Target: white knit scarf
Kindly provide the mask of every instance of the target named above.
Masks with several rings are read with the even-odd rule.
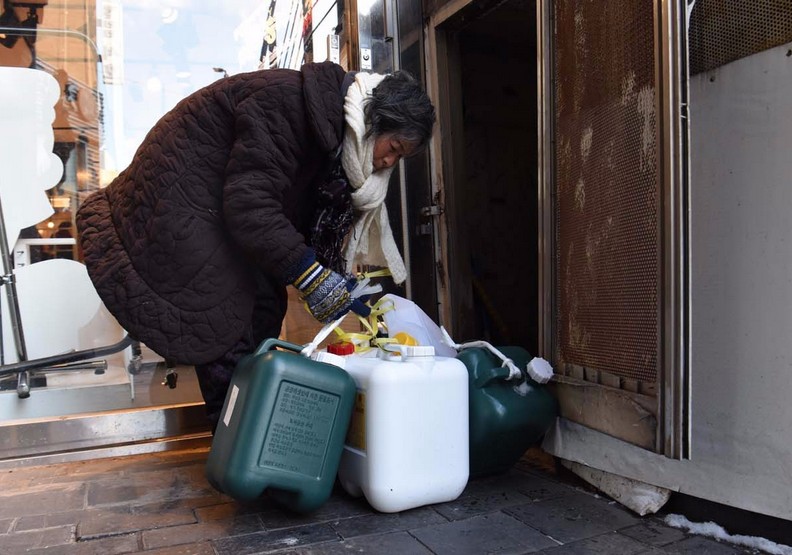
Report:
[[[395,284],[406,280],[406,267],[395,242],[389,223],[385,200],[392,168],[374,172],[373,163],[374,137],[364,138],[366,131],[364,112],[365,102],[373,90],[385,76],[361,72],[356,74],[354,83],[350,86],[346,95],[344,107],[346,124],[341,161],[351,186],[356,190],[352,192],[352,203],[357,215],[357,219],[347,238],[345,253],[348,272],[352,273],[357,264],[366,264],[389,267]]]

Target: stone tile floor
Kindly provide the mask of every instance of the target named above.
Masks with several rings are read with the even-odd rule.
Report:
[[[610,554],[682,554],[715,555],[751,552],[667,527],[658,517],[638,517],[572,478],[525,459],[507,474],[472,480],[458,500],[394,514],[375,513],[363,500],[350,498],[339,488],[322,508],[310,515],[291,514],[266,499],[253,504],[240,504],[213,490],[203,476],[207,448],[195,449],[0,471],[0,554],[9,555],[22,554],[111,555],[133,553],[156,555],[337,554],[341,553],[470,555],[541,553],[547,555]]]

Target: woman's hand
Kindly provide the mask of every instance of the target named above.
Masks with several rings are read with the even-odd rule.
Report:
[[[317,261],[313,261],[294,282],[294,286],[298,289],[310,312],[318,321],[324,324],[334,321],[351,310],[357,314],[365,317],[370,314],[370,308],[365,304],[364,299],[350,297],[350,291],[356,286],[357,280],[353,278],[348,278],[330,269],[326,268]]]

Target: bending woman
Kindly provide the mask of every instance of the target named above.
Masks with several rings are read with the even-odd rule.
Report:
[[[351,310],[366,315],[369,308],[349,296],[353,269],[358,262],[389,267],[397,284],[406,278],[404,264],[392,236],[384,203],[390,173],[398,161],[427,145],[435,119],[434,107],[415,79],[402,71],[388,76],[345,72],[340,66],[327,62],[303,65],[299,71],[282,69],[257,71],[221,79],[187,97],[155,124],[137,151],[130,165],[106,188],[92,194],[78,211],[77,223],[88,272],[106,306],[128,333],[168,360],[194,365],[210,419],[215,426],[237,361],[268,337],[278,337],[287,306],[287,285],[295,286],[315,318],[324,324]]]

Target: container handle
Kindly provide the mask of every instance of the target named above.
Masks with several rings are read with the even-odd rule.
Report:
[[[326,325],[321,329],[312,342],[306,345],[298,345],[275,338],[268,339],[261,343],[259,347],[255,351],[254,355],[260,355],[277,347],[280,347],[297,353],[309,358],[317,347],[341,322],[345,318],[346,314],[338,319]]]
[[[444,340],[448,345],[458,351],[470,348],[483,348],[487,350],[502,361],[502,367],[507,370],[505,377],[506,380],[521,379],[524,377],[520,369],[516,366],[512,360],[507,357],[500,351],[486,341],[473,341],[461,344],[455,343],[445,328],[441,326],[441,333],[443,334]]]
[[[275,338],[271,338],[262,342],[256,350],[254,354],[255,356],[260,355],[274,349],[275,347],[279,347],[298,353],[302,352],[303,346],[298,345]]]
[[[348,314],[346,313],[334,321],[327,324],[320,330],[311,342],[301,347],[299,351],[303,356],[310,358],[313,353],[318,347],[321,342],[336,328],[337,328]]]
[[[502,361],[502,367],[508,369],[509,373],[504,379],[508,380],[525,378],[526,376],[541,384],[547,383],[553,377],[554,373],[552,367],[549,362],[540,357],[534,357],[526,366],[525,370],[521,371],[512,360],[507,357],[500,351],[489,343],[485,341],[474,341],[461,344],[455,343],[445,328],[441,326],[441,330],[446,344],[458,351],[470,348],[484,348]]]

